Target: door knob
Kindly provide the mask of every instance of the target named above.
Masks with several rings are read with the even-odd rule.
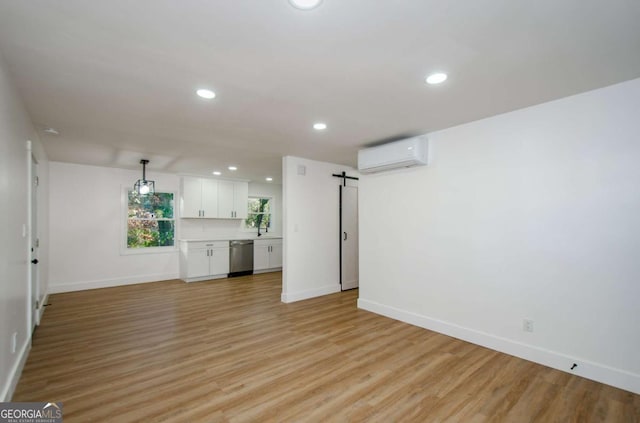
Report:
[[[38,264],[39,260],[38,262],[38,259],[35,259],[31,260],[31,263],[36,264]]]

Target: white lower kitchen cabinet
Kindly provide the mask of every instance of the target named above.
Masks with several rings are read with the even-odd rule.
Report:
[[[180,241],[180,278],[186,282],[193,282],[227,277],[229,272],[229,241]]]
[[[274,239],[260,239],[254,240],[254,273],[262,273],[282,270],[282,239],[272,238]]]

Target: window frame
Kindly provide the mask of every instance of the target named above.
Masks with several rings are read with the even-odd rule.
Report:
[[[173,194],[173,218],[168,220],[173,220],[174,224],[174,246],[168,246],[147,247],[135,248],[129,248],[127,244],[128,226],[128,215],[129,205],[128,198],[129,192],[133,191],[133,188],[128,186],[121,186],[121,207],[122,219],[121,217],[120,255],[128,255],[151,254],[168,253],[177,252],[179,248],[179,236],[178,238],[179,226],[178,224],[179,220],[177,202],[178,197],[176,192],[172,190],[157,190],[158,193]]]
[[[268,214],[271,216],[270,223],[268,230],[274,232],[275,227],[274,220],[275,210],[274,203],[275,205],[275,200],[273,196],[265,195],[249,195],[247,198],[247,205],[246,203],[247,211],[247,218],[242,219],[242,230],[245,232],[256,232],[259,228],[250,228],[246,227],[246,222],[251,214],[260,214],[258,213],[253,213],[249,211],[249,201],[253,199],[268,199],[270,204],[270,211]],[[260,232],[264,234],[265,228],[261,228]],[[263,215],[266,213],[262,213]]]

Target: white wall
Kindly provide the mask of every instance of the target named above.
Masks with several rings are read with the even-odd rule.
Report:
[[[50,292],[62,292],[128,284],[173,279],[178,277],[179,265],[177,249],[172,252],[137,254],[121,254],[125,230],[122,197],[123,188],[129,188],[142,174],[138,171],[55,162],[50,162],[51,192],[50,232],[51,236]],[[254,232],[243,232],[240,220],[209,220],[177,219],[177,239],[187,238],[196,239],[254,236]],[[146,174],[156,182],[156,190],[174,192],[178,200],[180,179],[178,175],[150,171]],[[281,185],[249,184],[250,195],[266,195],[274,197],[276,210],[280,207],[281,195]],[[87,189],[87,181],[91,189]]]
[[[51,245],[50,292],[61,292],[177,278],[178,272],[178,251],[162,253],[140,254],[120,254],[124,244],[125,218],[122,195],[123,187],[133,186],[134,181],[140,178],[141,172],[129,170],[55,162],[50,162],[50,239]],[[178,193],[179,185],[176,176],[150,171],[147,176],[156,181],[156,190]]]
[[[340,165],[287,156],[283,160],[283,196],[284,216],[283,283],[282,302],[291,302],[340,291],[339,254],[339,186],[342,180],[331,175],[346,171],[348,175],[357,175],[353,169]],[[298,166],[305,166],[305,175],[298,174]]]
[[[360,307],[567,371],[574,362],[579,366],[572,372],[640,394],[640,79],[430,134],[431,164],[427,167],[367,176],[360,180]],[[534,320],[534,333],[522,332],[522,319]]]
[[[47,212],[46,196],[47,186],[47,160],[34,128],[8,73],[3,59],[0,55],[0,198],[0,271],[0,401],[9,401],[19,377],[30,347],[30,313],[29,252],[28,188],[30,183],[27,167],[28,154],[26,140],[32,140],[32,153],[40,163],[41,187],[39,198],[41,215]],[[42,237],[45,244],[41,250],[42,266],[46,266],[47,260],[46,238]],[[40,279],[40,289],[44,296],[47,289],[46,275]],[[16,352],[12,351],[12,335],[16,334]],[[28,230],[23,236],[23,227]]]

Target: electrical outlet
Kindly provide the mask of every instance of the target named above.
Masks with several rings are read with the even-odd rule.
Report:
[[[11,339],[11,350],[12,354],[15,354],[17,349],[17,332],[14,332]]]
[[[522,326],[523,331],[528,332],[532,332],[534,331],[533,324],[535,322],[531,321],[533,320],[523,319]]]

